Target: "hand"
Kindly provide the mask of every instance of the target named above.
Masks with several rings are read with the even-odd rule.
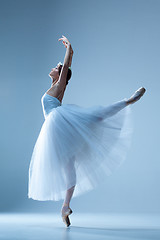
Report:
[[[66,48],[68,47],[66,46],[70,44],[70,43],[68,39],[64,36],[62,34],[62,38],[59,38],[58,41],[61,41],[61,39],[63,43]]]
[[[62,42],[67,49],[67,46],[70,45],[71,49],[71,55],[73,55],[73,50],[71,46],[71,44],[68,39],[64,36],[62,34],[62,38],[59,38],[58,41],[61,41],[62,39]]]

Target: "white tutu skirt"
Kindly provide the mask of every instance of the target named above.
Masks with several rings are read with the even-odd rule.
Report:
[[[86,108],[78,106],[74,104],[60,104],[59,100],[46,94],[43,99],[43,104],[42,104],[45,116],[45,120],[43,124],[34,148],[29,168],[28,197],[33,199],[42,201],[51,200],[57,201],[65,198],[66,190],[75,185],[75,189],[73,194],[73,198],[90,190],[95,188],[100,183],[110,175],[122,164],[125,159],[128,148],[130,144],[132,130],[130,112],[131,114],[130,106],[126,106],[126,101],[125,99],[109,106],[97,106]]]

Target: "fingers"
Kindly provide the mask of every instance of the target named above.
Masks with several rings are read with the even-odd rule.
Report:
[[[67,43],[70,43],[68,39],[63,35],[62,34],[62,38],[59,38],[58,41],[62,41],[61,40]]]
[[[66,43],[66,42],[62,40],[62,42],[67,49],[68,43]]]
[[[68,42],[68,40],[63,34],[62,37],[66,39]]]
[[[59,41],[62,40],[68,41],[69,40],[65,37],[60,38],[58,39]]]
[[[58,39],[58,41],[62,41],[62,42],[64,45],[66,49],[69,44],[71,45],[68,39],[63,35],[62,36],[62,37]],[[71,46],[71,53],[73,56],[73,50]]]
[[[64,45],[68,44],[68,42],[62,38],[58,39],[58,41],[62,41]]]

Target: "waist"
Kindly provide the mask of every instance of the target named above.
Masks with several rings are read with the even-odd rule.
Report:
[[[61,102],[55,97],[49,95],[45,93],[42,97],[41,101],[42,103],[43,112],[46,117],[51,111],[59,106],[61,106]]]

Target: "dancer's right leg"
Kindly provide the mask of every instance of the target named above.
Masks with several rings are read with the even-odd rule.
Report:
[[[138,89],[127,101],[127,105],[135,103],[137,101],[142,97],[146,90],[146,89],[142,87]]]
[[[111,105],[107,107],[104,107],[102,115],[102,120],[107,117],[110,117],[114,115],[121,110],[127,106],[134,103],[140,99],[142,97],[146,90],[144,90],[146,89],[141,87],[141,88],[138,89],[129,99],[123,100],[122,100]]]
[[[128,106],[127,101],[128,100],[123,100],[119,101],[106,107],[104,107],[101,113],[101,120],[106,119],[104,118],[110,117],[114,115],[127,106]]]

